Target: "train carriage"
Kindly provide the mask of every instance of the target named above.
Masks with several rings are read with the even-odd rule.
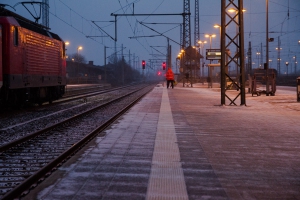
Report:
[[[2,68],[3,70],[2,63],[2,59],[3,61],[2,56],[2,26],[0,23],[0,96],[1,94],[1,90],[3,83],[3,74],[2,70],[3,72]]]
[[[1,30],[0,41],[1,60],[0,69],[0,84],[1,88],[0,95],[0,100],[5,103],[19,104],[27,101],[40,104],[47,101],[51,102],[61,97],[65,93],[66,77],[65,47],[62,39],[56,34],[49,31],[43,27],[12,12],[2,8],[0,10],[0,26]]]

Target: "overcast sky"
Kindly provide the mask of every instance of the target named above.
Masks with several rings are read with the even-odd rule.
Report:
[[[57,33],[65,41],[71,42],[67,49],[68,54],[76,53],[78,45],[84,48],[79,52],[85,56],[88,61],[92,60],[97,65],[104,65],[104,46],[110,47],[114,47],[114,41],[103,32],[97,26],[101,27],[107,34],[114,38],[115,36],[115,30],[113,22],[114,18],[110,13],[121,14],[125,13],[129,14],[133,13],[133,7],[132,3],[134,3],[134,13],[139,14],[171,13],[176,14],[183,12],[183,0],[84,0],[49,0],[50,6],[50,25],[51,31]],[[135,39],[131,39],[128,37],[141,36],[152,36],[158,34],[142,25],[138,22],[157,23],[173,23],[171,24],[145,24],[158,32],[163,33],[175,41],[180,42],[180,28],[178,23],[182,23],[182,16],[143,16],[141,17],[118,17],[117,22],[117,44],[118,50],[121,50],[121,44],[125,48],[123,52],[127,61],[128,59],[129,51],[133,60],[133,53],[137,59],[149,61],[149,59],[166,58],[159,55],[166,52],[167,39],[161,36],[153,37],[142,37]],[[280,37],[282,50],[281,53],[282,62],[288,61],[292,63],[295,61],[292,56],[297,56],[300,62],[300,44],[297,43],[300,39],[300,0],[269,0],[269,37],[275,38],[274,42],[270,43],[270,51],[271,67],[276,68],[277,52],[275,49],[278,45],[278,37]],[[261,45],[265,46],[266,0],[244,0],[244,7],[247,11],[244,13],[245,43],[245,48],[248,49],[248,42],[252,41],[252,55],[255,68],[259,60],[255,53],[261,51]],[[214,24],[220,24],[220,14],[221,10],[220,5],[221,0],[199,0],[200,8],[200,27],[201,39],[204,40],[204,34],[211,33],[217,34],[216,38],[212,39],[212,48],[219,48],[219,30],[213,27]],[[195,1],[191,0],[191,29],[192,46],[194,43],[194,25]],[[30,19],[34,19],[23,6],[19,4],[15,8],[17,13]],[[180,46],[176,43],[171,41],[172,49],[172,63],[175,64],[175,58],[180,50]],[[1,3],[8,4],[14,7],[20,0],[0,0]],[[107,56],[113,53],[113,48],[107,48]],[[30,4],[28,8],[34,11]],[[97,21],[95,26],[91,21]],[[87,38],[87,36],[95,36],[91,38]],[[263,53],[265,56],[265,51],[263,48]],[[40,11],[36,8],[36,12]]]

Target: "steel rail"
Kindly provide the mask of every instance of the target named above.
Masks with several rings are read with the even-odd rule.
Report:
[[[119,111],[118,113],[109,119],[102,125],[96,128],[82,139],[76,143],[66,150],[59,156],[33,174],[20,184],[10,191],[3,196],[2,199],[14,199],[26,194],[33,186],[40,182],[59,166],[67,159],[73,154],[74,154],[81,148],[86,144],[100,132],[104,130],[112,123],[130,108],[152,89],[154,87],[147,86],[140,89],[129,93],[102,105],[94,108],[89,111],[89,113],[115,102],[139,91],[141,91],[146,88],[147,89],[146,93],[144,90],[143,94],[138,97],[127,106]],[[30,135],[32,136],[28,137],[19,140],[19,142],[15,142],[9,146],[15,145],[30,139],[30,138],[35,137],[38,133]],[[83,115],[88,114],[85,112],[71,118],[63,122],[59,123],[60,125],[68,121],[76,119]],[[52,127],[52,129],[58,126],[57,124]],[[8,145],[7,147],[1,149],[8,149]],[[40,135],[42,131],[38,131]],[[47,130],[51,129],[49,126]]]
[[[133,86],[133,84],[129,85],[127,85],[125,86],[112,88],[100,90],[100,91],[94,91],[93,92],[92,88],[86,89],[84,88],[85,89],[73,90],[75,91],[86,90],[83,93],[75,94],[77,93],[73,94],[64,95],[62,99],[59,99],[54,102],[57,103],[58,103],[70,101],[92,96],[109,92],[126,88]],[[95,88],[93,88],[95,90],[97,89]],[[87,90],[89,90],[90,91],[86,91]]]

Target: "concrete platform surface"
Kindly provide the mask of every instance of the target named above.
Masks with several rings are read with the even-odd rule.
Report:
[[[208,88],[200,84],[194,84],[192,88],[184,88],[179,84],[173,90],[158,86],[110,127],[103,136],[98,137],[73,157],[30,193],[25,199],[142,199],[218,199],[281,199],[300,199],[300,103],[296,103],[296,92],[283,89],[278,89],[275,96],[252,96],[247,93],[246,102],[247,106],[220,106],[220,88]],[[227,91],[231,95],[236,95],[237,91]]]

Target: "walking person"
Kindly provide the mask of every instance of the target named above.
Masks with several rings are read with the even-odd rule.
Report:
[[[167,87],[168,89],[170,85],[171,82],[171,84],[172,90],[174,87],[174,74],[171,68],[169,67],[166,73]]]

